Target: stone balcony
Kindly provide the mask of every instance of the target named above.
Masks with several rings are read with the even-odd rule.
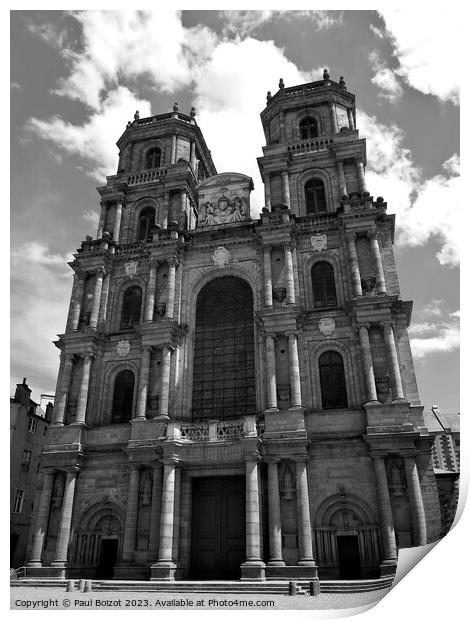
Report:
[[[257,437],[260,431],[256,424],[254,415],[228,420],[212,420],[197,422],[176,422],[170,421],[166,430],[166,441],[189,442],[219,442],[239,440],[243,438],[249,438]]]

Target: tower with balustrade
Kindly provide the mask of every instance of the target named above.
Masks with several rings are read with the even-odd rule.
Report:
[[[371,197],[366,186],[366,144],[355,125],[355,96],[325,72],[321,81],[288,88],[281,82],[260,116],[267,142],[258,163],[265,191],[265,205],[257,216],[249,202],[254,180],[238,172],[217,173],[192,109],[188,116],[178,110],[130,122],[119,140],[119,170],[100,188],[101,210],[97,234],[84,240],[71,261],[74,280],[66,328],[56,343],[61,352],[54,419],[42,460],[42,489],[35,505],[28,570],[30,575],[164,580],[179,579],[305,580],[374,578],[394,574],[398,547],[422,545],[438,537],[440,517],[428,433],[424,425],[407,333],[412,304],[401,299],[393,252],[394,216],[388,213],[385,200]]]

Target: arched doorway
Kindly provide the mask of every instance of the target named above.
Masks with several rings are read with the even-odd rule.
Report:
[[[192,414],[193,419],[222,418],[232,418],[256,413],[254,332],[253,313],[253,297],[251,288],[243,279],[232,276],[224,276],[212,280],[202,288],[197,298],[194,352]]]

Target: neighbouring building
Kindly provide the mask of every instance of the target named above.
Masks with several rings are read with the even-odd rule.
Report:
[[[17,384],[14,397],[10,398],[10,565],[13,569],[25,565],[27,545],[39,473],[41,452],[46,441],[47,431],[50,424],[53,405],[53,397],[49,397],[48,403],[44,409],[31,399],[31,391],[24,378],[22,383]]]
[[[424,410],[424,419],[430,435],[435,439],[432,448],[433,465],[439,497],[441,513],[441,536],[445,535],[451,527],[455,517],[459,496],[460,468],[460,413],[442,413],[437,405],[433,405],[430,411]]]
[[[217,172],[195,116],[178,110],[141,119],[137,112],[118,141],[118,171],[100,188],[101,212],[96,236],[85,238],[70,264],[75,276],[66,327],[56,343],[61,352],[54,416],[43,458],[44,481],[35,509],[28,568],[29,575],[142,579],[267,579],[366,578],[394,574],[398,547],[424,545],[440,536],[440,512],[431,452],[432,439],[425,428],[408,337],[412,302],[402,300],[392,251],[395,220],[382,196],[374,199],[366,188],[366,142],[356,126],[355,98],[342,79],[335,83],[326,72],[320,81],[287,88],[282,81],[260,114],[266,140],[258,165],[266,193],[261,215],[251,216],[252,178],[237,172]]]

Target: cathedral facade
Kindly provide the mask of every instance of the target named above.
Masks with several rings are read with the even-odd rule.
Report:
[[[266,200],[259,216],[251,216],[252,178],[236,172],[218,173],[194,115],[178,111],[140,119],[137,112],[119,139],[119,170],[100,188],[101,212],[96,236],[84,239],[71,264],[74,280],[66,328],[56,343],[61,352],[53,420],[42,460],[42,487],[35,505],[28,566],[29,575],[137,579],[347,579],[370,578],[394,574],[398,547],[421,546],[439,537],[440,514],[431,456],[432,439],[424,426],[407,331],[413,303],[401,299],[393,252],[394,220],[383,198],[369,195],[366,182],[366,144],[355,125],[355,96],[325,72],[321,81],[286,88],[281,79],[278,92],[269,96],[261,116],[266,142],[258,162]]]

